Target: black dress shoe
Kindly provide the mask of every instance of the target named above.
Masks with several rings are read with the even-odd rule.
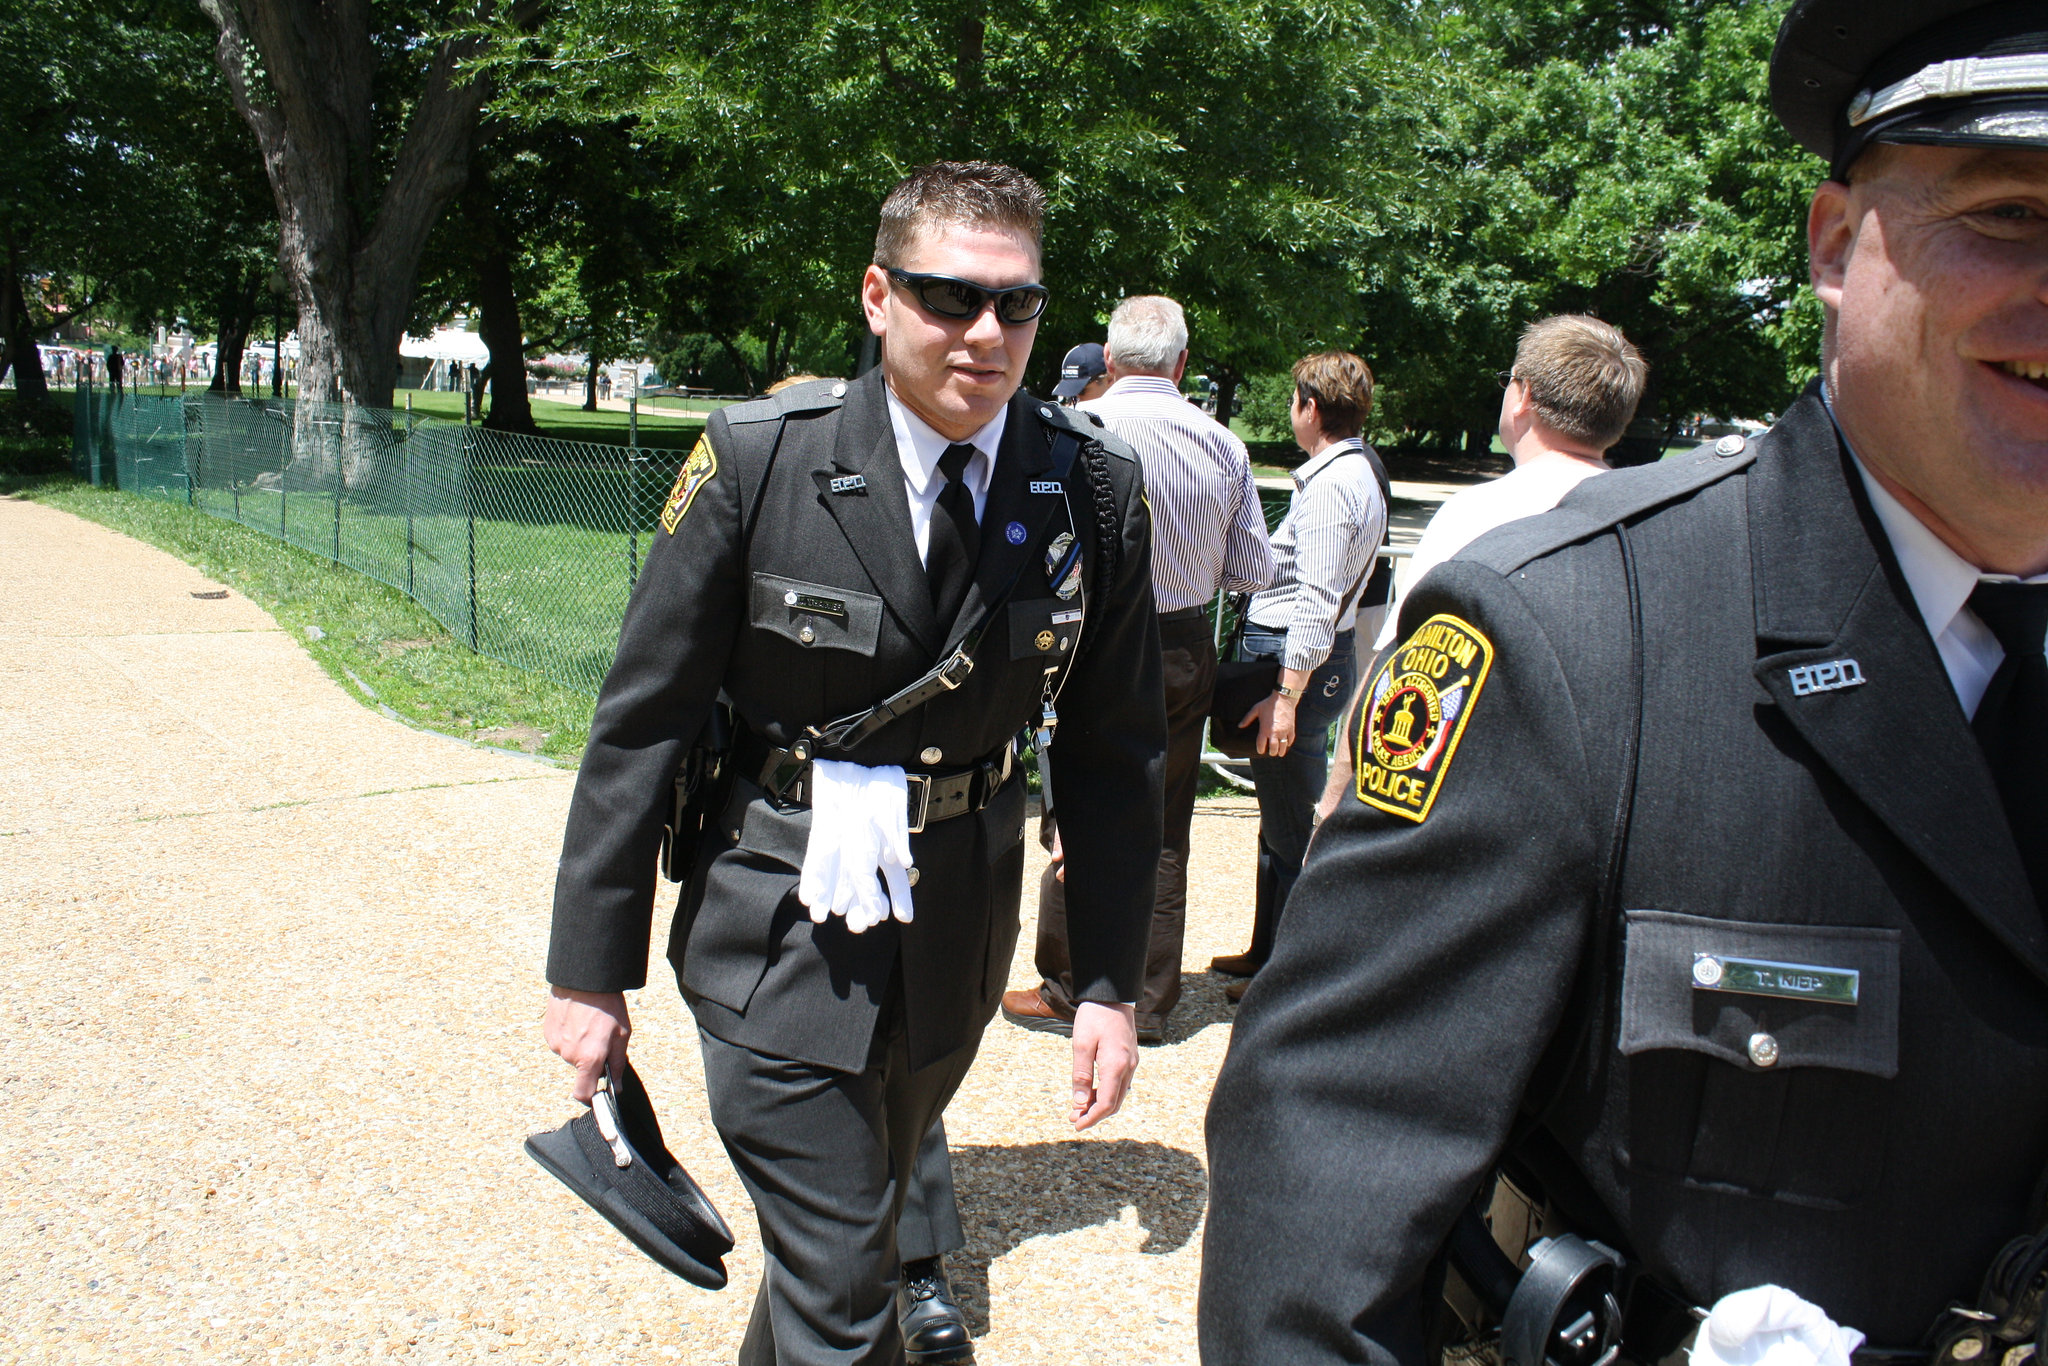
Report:
[[[897,1298],[897,1308],[907,1361],[914,1366],[967,1366],[975,1361],[973,1342],[962,1311],[954,1301],[941,1258],[933,1257],[904,1263]]]

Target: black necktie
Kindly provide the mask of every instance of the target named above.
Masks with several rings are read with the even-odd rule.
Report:
[[[938,471],[946,481],[937,498],[930,525],[926,565],[935,613],[942,626],[950,626],[961,608],[979,558],[979,528],[972,495],[962,477],[976,450],[972,445],[956,444],[949,446],[938,462]]]
[[[2001,644],[2006,656],[1993,676],[1973,720],[1973,728],[1987,756],[2038,905],[2048,913],[2048,657],[2044,657],[2044,639],[2048,639],[2048,585],[1988,582],[1979,582],[1968,604]]]

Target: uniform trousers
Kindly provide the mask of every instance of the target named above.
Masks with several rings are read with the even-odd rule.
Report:
[[[903,1263],[945,1255],[966,1245],[958,1209],[942,1117],[932,1124],[918,1150],[897,1228],[898,1253]]]
[[[900,1366],[904,1350],[894,1302],[901,1260],[896,1230],[919,1151],[972,1062],[978,1045],[968,1045],[919,1070],[910,1068],[899,985],[892,987],[862,1072],[848,1073],[756,1052],[700,1031],[710,1115],[757,1212],[766,1264],[738,1361],[741,1366]]]
[[[1300,872],[1314,827],[1314,811],[1327,782],[1330,728],[1342,719],[1356,686],[1355,631],[1337,632],[1328,658],[1312,672],[1296,709],[1296,740],[1282,756],[1255,756],[1249,761],[1261,815],[1253,940],[1248,954],[1259,963],[1268,958],[1286,900]],[[1286,632],[1273,632],[1250,623],[1242,636],[1240,659],[1284,658]]]
[[[1203,733],[1218,670],[1211,625],[1199,611],[1190,616],[1162,615],[1159,623],[1168,734],[1164,770],[1164,830],[1147,951],[1145,977],[1136,1009],[1138,1016],[1162,1019],[1176,1006],[1180,995],[1192,815],[1199,786]],[[1042,995],[1053,1008],[1070,1015],[1075,1007],[1063,886],[1049,865],[1041,880],[1035,962],[1043,980]]]

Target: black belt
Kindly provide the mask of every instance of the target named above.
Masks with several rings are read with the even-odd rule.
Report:
[[[1161,624],[1192,620],[1204,617],[1206,613],[1206,605],[1197,605],[1156,614]]]
[[[908,827],[911,833],[921,832],[931,823],[983,810],[1015,774],[1015,752],[1009,743],[971,768],[951,773],[905,772],[908,790]],[[750,731],[743,731],[735,739],[733,754],[736,773],[759,786],[778,805],[800,806],[809,804],[810,761],[786,748],[773,747]]]

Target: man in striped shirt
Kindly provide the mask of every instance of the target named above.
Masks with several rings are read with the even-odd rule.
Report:
[[[1186,869],[1203,734],[1216,674],[1216,653],[1204,608],[1220,591],[1255,592],[1273,580],[1275,562],[1244,442],[1182,397],[1179,386],[1188,358],[1188,335],[1182,307],[1167,297],[1143,296],[1124,299],[1111,316],[1105,351],[1111,387],[1102,396],[1078,405],[1133,447],[1141,459],[1153,530],[1153,586],[1160,627],[1169,736],[1165,764],[1165,828],[1143,990],[1136,1009],[1139,1042],[1164,1042],[1164,1022],[1179,998],[1186,901]],[[1061,867],[1055,833],[1055,859],[1042,881],[1036,955],[1042,986],[1005,993],[1002,1012],[1014,1025],[1063,1034],[1070,1032],[1074,1012]]]

